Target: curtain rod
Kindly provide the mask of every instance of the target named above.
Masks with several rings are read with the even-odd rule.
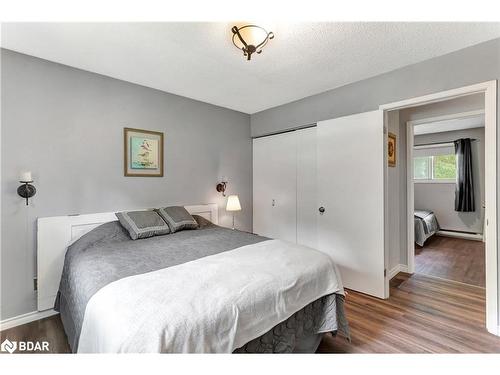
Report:
[[[414,147],[419,146],[428,146],[433,145],[450,144],[455,142],[453,141],[448,141],[444,142],[436,142],[432,143],[418,144],[414,144]],[[480,141],[477,139],[471,139],[471,142],[476,141]]]

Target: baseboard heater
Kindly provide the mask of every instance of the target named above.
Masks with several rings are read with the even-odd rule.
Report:
[[[435,234],[439,236],[440,236],[456,238],[468,239],[470,240],[483,241],[483,234],[478,233],[464,232],[448,230],[440,230]]]

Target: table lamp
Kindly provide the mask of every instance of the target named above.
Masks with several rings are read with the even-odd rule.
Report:
[[[232,227],[233,231],[235,229],[234,220],[234,212],[237,211],[241,211],[241,207],[239,199],[237,195],[230,195],[227,200],[226,211],[231,211],[233,216],[232,219]]]

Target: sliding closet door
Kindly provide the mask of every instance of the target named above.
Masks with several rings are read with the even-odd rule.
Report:
[[[254,139],[253,144],[253,231],[257,234],[272,238],[296,242],[296,196],[297,192],[296,183],[296,137],[295,132]]]
[[[308,247],[317,248],[317,222],[318,218],[317,201],[317,170],[316,166],[317,160],[317,152],[316,127],[296,131],[297,139],[297,243]]]
[[[320,250],[330,254],[338,265],[345,287],[385,299],[384,254],[384,149],[385,137],[383,131],[383,115],[381,111],[374,111],[321,122],[317,126],[318,168],[318,244]],[[324,212],[320,214],[320,207],[324,207]]]

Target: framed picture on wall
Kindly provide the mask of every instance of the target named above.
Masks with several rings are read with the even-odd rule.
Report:
[[[131,128],[124,128],[124,175],[128,177],[163,177],[163,164],[164,153],[163,149],[164,143],[164,136],[162,132],[158,132]]]
[[[395,167],[396,165],[396,135],[392,133],[388,132],[388,148],[387,146],[388,153],[388,166],[391,167]]]

